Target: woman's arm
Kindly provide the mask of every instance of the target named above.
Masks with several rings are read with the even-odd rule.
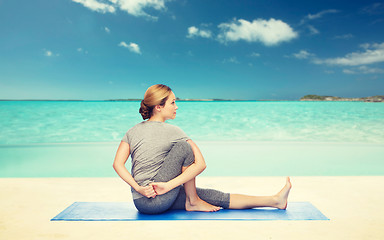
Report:
[[[191,140],[186,141],[189,143],[191,147],[195,157],[195,159],[194,163],[189,166],[178,176],[165,183],[160,183],[156,182],[149,184],[153,186],[155,190],[157,195],[160,195],[165,193],[180,185],[185,183],[194,178],[198,175],[203,171],[205,170],[206,166],[206,164],[203,156],[200,150],[196,144]]]
[[[130,148],[129,144],[123,141],[122,140],[119,146],[114,160],[113,167],[114,169],[121,178],[138,192],[144,196],[148,198],[153,197],[153,199],[156,195],[156,194],[152,186],[149,186],[143,187],[137,184],[137,183],[125,166],[125,164],[130,154]]]

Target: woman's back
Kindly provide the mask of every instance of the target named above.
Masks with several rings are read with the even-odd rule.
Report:
[[[154,176],[157,174],[168,152],[176,142],[189,140],[188,136],[178,127],[164,122],[152,121],[144,121],[129,129],[121,141],[129,143],[132,161],[132,170],[131,168],[132,175],[139,185],[146,186],[153,181]],[[135,194],[134,198],[141,197],[140,195]]]

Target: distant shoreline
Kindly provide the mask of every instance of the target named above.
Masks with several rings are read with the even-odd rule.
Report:
[[[68,100],[60,99],[62,100],[42,99],[0,99],[0,101],[62,101],[83,102],[138,102],[143,100],[141,99],[118,99],[98,100]],[[182,102],[241,102],[262,101],[299,101],[297,100],[277,100],[273,99],[267,100],[262,99],[260,100],[247,100],[227,99],[177,99],[177,101]]]
[[[306,95],[299,100],[302,101],[339,101],[358,102],[384,102],[384,96],[375,96],[356,98],[346,98],[334,96],[328,96],[310,95]]]
[[[298,100],[288,100],[266,99],[253,100],[233,99],[181,99],[177,98],[177,101],[182,102],[258,102],[277,101],[281,102],[286,101],[292,102],[299,101],[329,101],[329,102],[333,101],[364,102],[384,102],[384,96],[377,96],[357,98],[345,98],[334,96],[306,95]],[[63,102],[139,102],[143,99],[116,99],[94,100],[70,99],[0,99],[0,103],[2,101],[40,101]]]

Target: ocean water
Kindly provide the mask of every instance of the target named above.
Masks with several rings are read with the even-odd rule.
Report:
[[[202,175],[213,176],[241,176],[320,175],[384,175],[384,103],[346,102],[264,102],[250,101],[248,102],[176,102],[179,107],[176,119],[167,122],[181,127],[200,147],[209,167]],[[81,101],[0,101],[0,177],[112,177],[117,176],[111,167],[118,144],[127,130],[142,120],[138,112],[140,102]]]
[[[178,102],[177,118],[166,122],[179,126],[193,139],[197,141],[252,141],[341,142],[384,143],[384,103],[347,102]],[[112,142],[119,141],[128,129],[143,120],[138,112],[139,102],[109,102],[99,101],[77,102],[65,101],[61,102],[39,101],[10,101],[8,102],[0,102],[0,145],[43,143],[59,143]]]

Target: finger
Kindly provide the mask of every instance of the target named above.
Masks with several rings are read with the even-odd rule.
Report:
[[[152,186],[147,190],[150,191],[155,192],[156,190],[156,186]]]
[[[152,189],[150,189],[147,191],[145,192],[149,195],[157,194],[156,193],[156,191],[155,190],[151,188]]]
[[[150,198],[156,195],[154,192],[148,192],[147,191],[146,196],[148,196],[148,198]]]

